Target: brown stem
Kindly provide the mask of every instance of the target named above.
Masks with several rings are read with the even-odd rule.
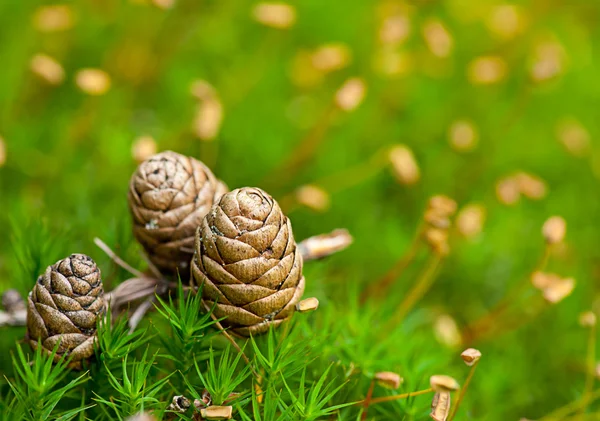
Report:
[[[210,313],[212,319],[216,322],[215,324],[220,331],[223,335],[231,344],[241,356],[244,361],[246,362],[255,378],[260,384],[260,376],[252,364],[250,360],[243,351],[234,339],[224,328],[217,318],[211,311],[210,307],[202,299],[202,303],[206,311]]]
[[[368,408],[371,402],[373,392],[375,384],[375,379],[373,379],[370,384],[366,397],[363,402],[363,405],[364,411],[361,417],[362,421],[366,420],[368,411]]]
[[[430,258],[414,286],[408,293],[389,321],[388,324],[389,329],[395,328],[415,305],[429,290],[435,279],[435,274],[442,261],[442,257],[437,254],[433,254]]]
[[[588,396],[585,396],[562,407],[561,407],[546,415],[539,419],[539,421],[556,421],[563,420],[570,414],[600,398],[600,388]]]
[[[465,395],[468,387],[471,381],[479,361],[476,361],[471,367],[468,375],[465,381],[463,386],[460,390],[459,395],[457,399],[454,407],[447,421],[452,421],[456,414]]]
[[[332,120],[339,110],[333,102],[325,111],[314,127],[310,131],[307,136],[303,138],[287,159],[266,179],[264,184],[270,184],[270,188],[277,188],[289,181],[314,154],[323,140]]]
[[[432,388],[429,388],[424,390],[414,392],[410,392],[402,394],[382,397],[371,399],[370,405],[397,400],[404,399],[412,397],[430,393],[434,391]],[[365,400],[362,400],[355,403],[355,405],[362,405]]]
[[[124,261],[115,253],[111,250],[109,246],[105,244],[102,240],[96,237],[93,242],[101,249],[118,265],[133,275],[138,278],[148,278],[148,276],[136,269],[131,266]]]
[[[528,279],[520,282],[513,288],[495,305],[493,309],[481,318],[468,326],[464,331],[463,338],[463,343],[472,343],[491,330],[491,325],[496,324],[502,318],[513,303],[526,291],[530,284],[531,274]],[[548,262],[551,251],[551,245],[546,244],[544,251],[532,274],[538,271],[544,270]]]
[[[401,276],[404,271],[414,260],[422,243],[422,228],[418,228],[417,234],[413,240],[409,249],[395,264],[382,278],[368,286],[366,290],[361,294],[360,303],[363,304],[371,297],[376,298],[384,296],[388,291],[396,280]]]
[[[591,399],[594,384],[595,376],[596,352],[596,324],[594,323],[589,329],[586,363],[587,370],[586,371],[586,376],[584,392],[583,396],[585,400],[580,410],[580,416],[582,419]]]

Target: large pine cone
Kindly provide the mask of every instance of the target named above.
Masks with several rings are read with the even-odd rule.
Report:
[[[97,322],[106,310],[103,298],[103,287],[99,268],[91,258],[82,254],[73,254],[68,257],[47,268],[44,274],[39,277],[35,286],[28,296],[27,327],[26,338],[33,349],[37,348],[39,339],[44,351],[49,355],[60,340],[60,344],[55,358],[56,362],[65,354],[72,357],[69,367],[81,370],[82,362],[93,356]]]
[[[227,317],[221,324],[242,337],[266,332],[270,325],[278,325],[290,317],[303,293],[305,281],[302,272],[302,258],[295,243],[290,222],[272,197],[258,188],[241,188],[225,194],[203,220],[196,235],[195,254],[192,263],[193,280],[198,286],[203,285],[203,298],[208,305],[215,305],[214,313],[218,317]]]
[[[131,178],[128,198],[134,225],[133,231],[136,238],[145,249],[151,262],[162,272],[169,275],[179,273],[183,279],[189,275],[189,263],[192,257],[195,231],[211,207],[227,190],[226,185],[217,179],[207,166],[195,159],[170,151],[166,151],[153,156],[141,164]]]

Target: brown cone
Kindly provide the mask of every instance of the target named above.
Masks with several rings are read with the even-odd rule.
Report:
[[[82,362],[90,358],[94,352],[93,344],[95,340],[97,321],[105,313],[105,304],[103,298],[103,288],[100,271],[91,257],[81,254],[74,254],[47,268],[44,274],[39,277],[33,289],[28,296],[27,325],[26,339],[35,350],[40,340],[44,353],[50,354],[58,342],[60,342],[54,361],[58,361],[65,353],[72,358],[69,367],[77,369],[82,369]]]
[[[206,165],[195,159],[170,151],[166,151],[153,156],[141,164],[131,178],[128,198],[134,226],[134,235],[145,249],[151,262],[163,273],[168,275],[179,273],[184,280],[189,274],[189,263],[192,257],[195,231],[210,208],[227,190],[226,185],[217,179]]]
[[[202,294],[206,303],[211,306],[216,302],[214,314],[218,317],[228,317],[221,323],[237,335],[244,336],[266,332],[271,325],[275,326],[290,318],[304,291],[304,278],[302,274],[302,258],[295,243],[290,222],[272,197],[258,188],[241,188],[225,194],[203,220],[196,234],[195,253],[192,263],[193,281],[198,285],[203,285]]]

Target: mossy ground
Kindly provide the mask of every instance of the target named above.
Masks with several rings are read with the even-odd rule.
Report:
[[[297,239],[346,226],[356,239],[351,248],[325,260],[306,264],[307,296],[317,296],[322,304],[316,313],[296,316],[296,339],[313,347],[309,377],[316,380],[332,362],[336,387],[351,364],[360,370],[334,403],[363,399],[374,371],[397,371],[405,380],[401,392],[426,387],[430,374],[450,374],[462,382],[467,373],[456,349],[447,348],[436,340],[433,327],[439,314],[450,314],[461,327],[485,315],[514,286],[527,281],[544,251],[541,225],[551,214],[565,217],[569,230],[564,244],[550,258],[548,270],[577,280],[573,294],[515,329],[473,343],[484,354],[457,419],[514,420],[525,417],[534,419],[583,396],[588,330],[578,325],[578,314],[598,308],[600,184],[598,52],[600,3],[588,0],[517,2],[523,29],[506,39],[493,32],[489,23],[496,1],[464,0],[400,2],[408,13],[410,33],[396,49],[410,63],[403,74],[391,78],[375,70],[382,2],[309,0],[296,3],[297,23],[287,31],[264,27],[250,17],[254,2],[234,0],[178,0],[170,11],[141,2],[111,0],[68,2],[75,23],[71,29],[48,33],[35,29],[33,15],[46,2],[0,2],[0,133],[6,145],[6,161],[0,171],[0,289],[17,288],[25,294],[45,267],[72,252],[91,255],[102,269],[108,289],[127,278],[92,242],[98,236],[136,267],[145,267],[131,233],[126,201],[128,181],[136,165],[131,152],[133,141],[141,135],[154,136],[159,149],[170,149],[202,159],[229,187],[260,186],[282,200],[301,185],[330,178],[331,207],[321,214],[300,206],[289,211]],[[445,193],[462,205],[479,202],[488,211],[483,232],[469,241],[453,232],[450,251],[432,289],[393,330],[383,326],[415,281],[426,259],[421,254],[384,299],[361,308],[356,302],[363,288],[379,279],[409,247],[430,195]],[[337,90],[348,77],[361,77],[368,88],[364,101],[355,111],[334,114],[314,151],[294,174],[276,171],[321,121]],[[352,52],[349,64],[310,85],[298,86],[294,65],[298,52],[333,42],[345,43]],[[216,140],[200,142],[191,129],[197,102],[190,93],[190,85],[199,78],[214,85],[224,108],[224,121]],[[383,149],[401,142],[412,148],[421,171],[421,180],[413,186],[399,185],[387,167],[373,170],[366,162]],[[548,193],[540,200],[522,199],[511,207],[500,203],[495,190],[498,180],[517,171],[533,173],[545,181]],[[431,395],[374,407],[368,415],[377,419],[426,419]],[[506,62],[506,74],[496,84],[478,85],[468,78],[469,65],[475,57],[497,55]],[[532,77],[536,48],[542,41],[560,45],[560,69],[556,75],[542,82]],[[592,142],[579,157],[568,153],[556,133],[563,120],[576,119],[587,131]],[[39,52],[53,56],[65,67],[65,82],[51,87],[30,71],[30,58]],[[112,83],[105,96],[88,96],[76,87],[75,72],[88,67],[105,69]],[[474,151],[458,153],[448,142],[448,127],[460,118],[472,121],[480,139]],[[431,19],[442,21],[454,44],[448,57],[435,57],[424,42],[423,27]],[[9,353],[24,333],[23,328],[2,328],[0,372],[13,377]],[[531,287],[512,302],[517,320],[524,319],[537,294]],[[178,380],[160,392],[159,401],[165,404],[186,385]],[[148,326],[162,326],[154,313]],[[156,379],[163,375],[158,357]],[[2,397],[10,392],[3,379]]]

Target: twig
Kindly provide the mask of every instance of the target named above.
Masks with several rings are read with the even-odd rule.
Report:
[[[146,300],[138,306],[129,319],[128,324],[130,328],[129,334],[133,332],[142,319],[146,313],[152,306],[155,300],[155,295],[152,295]]]
[[[111,248],[107,245],[100,239],[96,237],[93,242],[100,248],[118,265],[135,276],[139,278],[148,278],[148,276],[136,269],[131,266],[124,261],[110,249]]]
[[[367,393],[366,397],[363,402],[364,411],[361,417],[361,421],[362,421],[366,420],[368,412],[368,408],[371,402],[373,392],[375,384],[375,380],[374,378],[371,382],[369,389]]]
[[[145,253],[141,253],[141,256],[147,264],[149,269],[154,275],[157,279],[162,279],[163,277],[158,268],[151,261]]]

